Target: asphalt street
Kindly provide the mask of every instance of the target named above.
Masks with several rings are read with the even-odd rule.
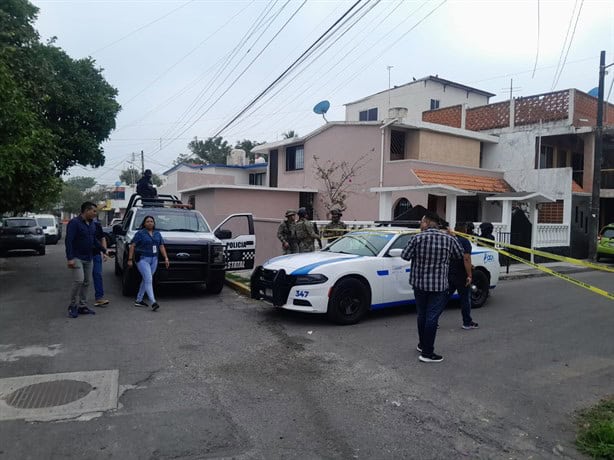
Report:
[[[480,330],[462,331],[459,307],[450,307],[441,318],[435,350],[446,358],[441,364],[418,363],[415,311],[410,307],[375,313],[356,326],[340,327],[328,323],[326,318],[276,310],[225,288],[219,296],[209,295],[199,288],[169,288],[159,292],[159,312],[132,307],[132,299],[121,297],[119,280],[114,277],[112,261],[105,263],[104,281],[110,305],[94,316],[66,317],[69,276],[62,243],[47,247],[47,256],[12,255],[0,261],[0,379],[41,374],[118,370],[120,394],[118,408],[63,421],[29,422],[22,420],[0,421],[0,459],[118,458],[125,459],[212,458],[262,459],[293,458],[436,459],[447,458],[582,458],[574,448],[573,413],[614,392],[614,302],[551,277],[502,281],[484,308],[473,311]],[[612,274],[588,272],[573,276],[611,291]]]

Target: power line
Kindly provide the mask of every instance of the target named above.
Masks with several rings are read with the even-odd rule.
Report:
[[[540,43],[540,0],[537,0],[537,34],[536,55],[535,60],[532,77],[530,78],[534,78],[538,62]]]
[[[352,6],[311,45],[266,88],[260,93],[224,126],[213,137],[217,136],[236,121],[240,117],[271,89],[288,74],[307,53],[319,43],[361,2],[361,0],[357,0]]]
[[[137,33],[142,30],[162,20],[196,0],[189,0],[183,4],[148,23],[134,30],[114,41],[90,53],[91,56],[110,47]]]
[[[576,29],[580,16],[584,0],[581,0],[579,8],[576,17],[572,32],[563,61],[557,76],[555,72],[555,78],[552,85],[551,90],[554,90],[561,76],[564,69],[565,65],[575,34]],[[565,49],[565,43],[562,48]],[[573,18],[573,11],[572,16]],[[575,10],[575,4],[574,7]]]

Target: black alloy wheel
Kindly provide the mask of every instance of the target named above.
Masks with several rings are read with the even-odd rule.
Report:
[[[357,323],[364,317],[368,310],[370,301],[370,295],[368,287],[358,280],[354,278],[345,278],[336,283],[329,301],[327,314],[330,320],[341,325],[348,325]]]
[[[484,272],[480,270],[473,270],[472,277],[472,283],[475,288],[471,292],[471,296],[472,308],[480,308],[485,305],[486,302],[489,295],[489,285],[490,285],[488,276]]]

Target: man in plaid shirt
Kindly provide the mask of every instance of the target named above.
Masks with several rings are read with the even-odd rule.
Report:
[[[441,362],[443,357],[434,353],[434,345],[439,318],[448,300],[448,273],[451,259],[463,259],[463,249],[455,238],[439,230],[438,226],[441,220],[437,214],[427,211],[420,223],[421,232],[409,240],[408,244],[401,254],[402,258],[412,262],[409,281],[414,291],[417,313],[417,323],[419,338],[418,350],[421,354],[419,358],[420,362]]]

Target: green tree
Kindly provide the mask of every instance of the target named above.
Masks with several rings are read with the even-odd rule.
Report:
[[[119,177],[120,181],[128,185],[132,185],[137,183],[142,176],[140,172],[133,168],[127,168],[129,169],[122,170]],[[159,187],[163,184],[162,178],[153,172],[152,176],[152,180],[153,184]]]
[[[75,188],[83,192],[94,187],[96,184],[96,180],[91,177],[78,176],[73,177],[69,178],[64,182],[66,186]]]
[[[263,142],[254,141],[246,139],[241,140],[243,141],[237,141],[234,148],[244,150],[249,161],[249,163],[253,163],[255,159],[255,153],[252,153],[252,149],[261,144]]]
[[[80,212],[80,208],[81,204],[85,201],[83,192],[76,187],[65,184],[62,188],[61,195],[61,206],[63,211],[76,214]]]
[[[187,145],[191,153],[189,156],[184,156],[184,159],[191,162],[201,164],[226,164],[226,159],[231,150],[230,144],[220,136],[215,137],[209,137],[204,141],[200,140],[196,137]]]
[[[294,138],[299,136],[298,133],[293,130],[289,130],[283,133],[282,132],[283,139],[287,139]]]
[[[57,200],[61,190],[60,176],[75,164],[98,167],[104,164],[104,154],[100,145],[115,127],[115,118],[120,107],[116,100],[117,91],[107,83],[91,58],[74,60],[51,41],[43,45],[33,25],[38,9],[26,0],[3,0],[0,4],[0,127],[0,211],[24,211],[42,207]]]

